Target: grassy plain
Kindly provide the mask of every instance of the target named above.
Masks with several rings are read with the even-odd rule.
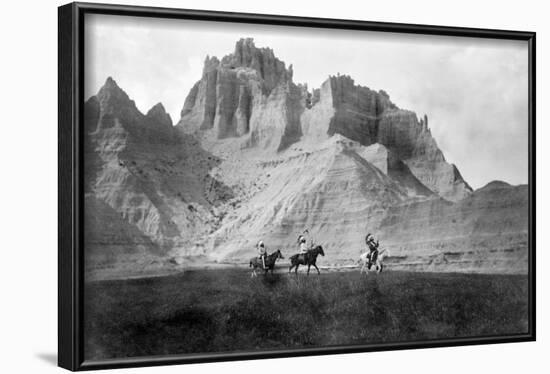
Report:
[[[208,352],[246,351],[422,340],[461,337],[474,337],[524,333],[528,330],[528,278],[523,275],[498,275],[390,272],[362,276],[357,272],[337,272],[306,276],[302,274],[295,276],[282,273],[251,279],[249,271],[244,269],[222,269],[218,270],[192,270],[176,275],[153,278],[88,282],[85,289],[85,345],[86,359],[98,359]]]

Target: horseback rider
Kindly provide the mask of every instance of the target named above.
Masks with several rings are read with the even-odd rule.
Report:
[[[307,244],[307,240],[306,235],[309,235],[309,232],[307,228],[303,233],[298,236],[298,238],[299,254],[304,258],[310,249]]]
[[[264,269],[266,268],[265,263],[265,258],[267,254],[266,248],[262,240],[261,240],[257,243],[258,257],[258,258],[262,260],[263,268]]]
[[[365,238],[365,242],[368,248],[369,252],[367,256],[368,262],[368,268],[370,269],[371,265],[376,262],[378,255],[379,241],[375,240],[374,236],[370,233],[369,232]]]

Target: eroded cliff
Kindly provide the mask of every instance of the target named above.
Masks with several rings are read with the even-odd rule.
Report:
[[[87,264],[90,268],[99,267],[117,267],[124,263],[132,264],[154,255],[161,256],[160,266],[163,262],[162,256],[167,256],[175,249],[185,247],[187,255],[202,255],[202,249],[193,247],[195,238],[207,235],[217,220],[215,208],[220,202],[231,197],[231,191],[209,174],[209,170],[219,163],[218,159],[201,148],[194,138],[176,131],[169,116],[160,103],[156,105],[144,116],[136,107],[134,103],[113,79],[109,78],[96,96],[92,97],[85,103],[85,156],[85,224],[88,228],[85,237]]]
[[[236,44],[234,53],[226,56],[219,60],[215,57],[206,57],[202,78],[194,85],[185,101],[177,128],[186,133],[209,130],[215,139],[222,139],[230,137],[243,137],[242,145],[252,147],[257,146],[263,149],[281,151],[298,140],[301,134],[299,115],[303,109],[302,90],[292,82],[292,67],[286,68],[284,63],[276,58],[272,50],[268,48],[257,48],[252,39],[241,39]]]

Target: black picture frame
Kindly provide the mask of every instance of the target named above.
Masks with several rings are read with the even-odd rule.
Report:
[[[74,371],[99,369],[253,359],[333,354],[485,344],[534,341],[536,336],[535,301],[535,176],[536,48],[536,33],[531,32],[374,22],[223,12],[83,3],[72,3],[58,7],[58,230],[58,366]],[[416,34],[453,36],[528,41],[529,51],[528,55],[529,79],[529,125],[528,139],[529,145],[529,176],[528,180],[529,200],[529,330],[527,334],[481,338],[467,338],[385,344],[317,348],[222,354],[201,354],[180,356],[148,357],[89,362],[84,360],[83,343],[83,214],[83,138],[81,128],[84,98],[83,88],[84,78],[84,16],[91,13],[114,15],[231,22],[238,23],[279,25]]]

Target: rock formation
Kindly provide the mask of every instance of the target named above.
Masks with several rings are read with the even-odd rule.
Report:
[[[513,186],[500,182],[491,182],[457,203],[453,203],[440,199],[432,199],[399,204],[389,209],[385,218],[380,227],[380,237],[395,258],[390,260],[397,268],[411,270],[468,271],[477,271],[505,273],[510,272],[528,272],[528,190],[526,185]]]
[[[392,103],[387,93],[358,85],[347,75],[330,76],[317,90],[293,82],[292,66],[287,67],[269,48],[257,48],[251,39],[241,39],[236,44],[234,52],[222,58],[206,57],[202,74],[185,99],[179,120],[175,126],[161,103],[155,105],[144,115],[110,77],[99,92],[84,104],[86,269],[106,278],[108,270],[130,275],[136,268],[160,271],[168,266],[185,266],[190,262],[219,262],[242,263],[250,257],[258,240],[263,240],[271,250],[279,248],[286,254],[296,251],[296,234],[308,228],[316,242],[323,245],[327,254],[320,265],[352,265],[363,246],[366,231],[374,233],[391,253],[387,263],[394,269],[484,272],[525,272],[527,268],[528,186],[511,186],[503,182],[493,182],[473,192],[455,166],[447,162],[431,133],[426,115],[421,117]]]
[[[209,170],[219,163],[217,159],[202,149],[195,139],[176,131],[169,116],[161,104],[154,105],[145,116],[110,77],[95,97],[89,99],[85,105],[85,169],[86,213],[85,225],[90,228],[85,237],[86,252],[90,265],[99,263],[108,266],[143,258],[143,251],[151,254],[166,255],[176,248],[185,247],[188,254],[201,254],[201,249],[193,246],[197,239],[208,234],[216,218],[214,211],[216,204],[230,196],[230,191],[209,175]]]
[[[345,75],[331,76],[322,84],[321,88],[310,93],[307,89],[292,82],[292,68],[286,69],[284,63],[277,59],[271,49],[255,47],[252,39],[241,39],[236,45],[234,53],[226,56],[220,61],[215,57],[205,59],[202,79],[194,85],[185,101],[178,127],[188,133],[210,130],[216,139],[231,137],[241,137],[243,146],[260,148],[264,150],[280,152],[301,139],[312,142],[322,141],[335,134],[340,134],[363,145],[378,143],[383,144],[400,158],[423,184],[434,192],[451,201],[460,200],[472,192],[456,167],[446,162],[429,129],[427,116],[419,120],[414,112],[400,109],[390,101],[389,95],[383,91],[376,92],[366,87],[356,85],[352,78]]]
[[[193,133],[199,130],[211,130],[216,140],[231,137],[243,137],[245,146],[258,146],[264,149],[282,150],[300,138],[299,115],[305,105],[302,99],[302,90],[292,82],[292,67],[286,68],[284,63],[276,58],[272,50],[268,48],[257,48],[251,39],[241,39],[236,44],[234,53],[226,56],[221,61],[214,57],[206,57],[202,78],[194,85],[185,101],[178,127],[186,133]]]
[[[213,235],[213,257],[221,261],[238,262],[250,254],[254,244],[259,240],[269,243],[272,249],[282,248],[284,253],[296,251],[296,234],[307,227],[316,242],[321,243],[330,254],[322,264],[333,266],[352,265],[362,247],[366,231],[374,232],[392,256],[388,262],[391,268],[421,271],[522,272],[527,271],[527,186],[516,187],[501,185],[479,189],[458,202],[451,202],[430,191],[411,173],[410,169],[384,146],[376,143],[367,147],[336,134],[314,151],[307,152],[262,165],[269,178],[261,180],[262,188],[250,200],[238,207]]]
[[[351,77],[343,75],[329,77],[321,87],[318,102],[302,115],[302,130],[304,136],[318,141],[337,133],[365,145],[377,143],[384,145],[409,167],[412,172],[423,184],[434,192],[449,200],[456,201],[466,197],[473,189],[464,181],[456,166],[447,163],[429,130],[427,115],[419,121],[414,112],[400,109],[390,101],[388,94],[383,91],[376,92],[366,87],[356,85]]]

